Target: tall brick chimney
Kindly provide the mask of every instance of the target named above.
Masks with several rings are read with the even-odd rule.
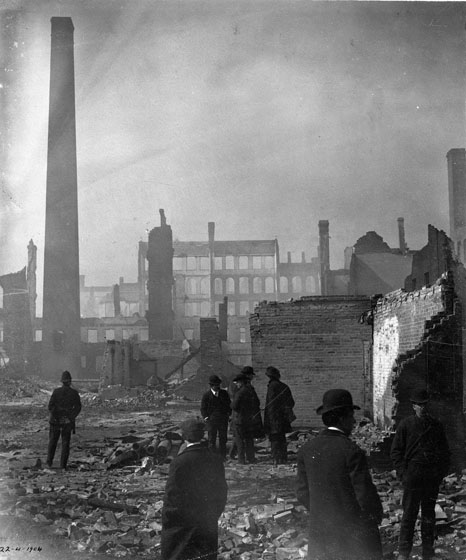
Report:
[[[321,295],[327,295],[327,273],[330,269],[329,258],[329,220],[320,220],[318,224],[319,228],[319,250],[320,272],[321,291]]]
[[[62,370],[69,370],[73,377],[79,376],[81,368],[79,249],[78,223],[77,175],[75,117],[74,52],[74,27],[70,17],[51,17],[51,54],[46,199],[44,259],[42,369],[42,376],[58,379]]]
[[[215,280],[213,272],[214,270],[215,246],[215,222],[208,222],[208,238],[209,252],[210,274],[210,313],[211,317],[215,317],[215,300],[213,295],[215,292]]]
[[[154,340],[173,340],[173,315],[172,300],[173,272],[173,244],[171,227],[167,225],[164,212],[161,208],[160,213],[161,226],[152,229],[149,234],[147,254],[148,266],[148,295],[149,305],[146,315],[149,325],[149,339]]]
[[[466,225],[466,150],[463,148],[453,148],[447,154],[448,178],[449,200],[450,230],[450,236],[453,241],[457,241],[466,238],[462,230]]]
[[[407,249],[405,239],[405,235],[404,218],[400,216],[397,220],[398,224],[399,244],[399,248],[402,254],[405,254]]]

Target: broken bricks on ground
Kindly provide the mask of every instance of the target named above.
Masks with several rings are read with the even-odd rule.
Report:
[[[172,400],[173,409],[165,408],[161,411],[134,413],[149,421],[143,430],[130,429],[128,433],[84,446],[73,444],[70,462],[71,470],[66,472],[44,468],[36,454],[10,441],[0,442],[0,457],[3,461],[3,475],[0,480],[0,515],[17,516],[45,526],[47,531],[69,543],[73,550],[104,553],[113,558],[157,558],[160,545],[162,500],[170,461],[179,451],[183,443],[179,425],[195,408],[180,410]],[[262,558],[272,560],[305,558],[307,554],[307,514],[304,507],[298,504],[294,492],[295,468],[294,461],[298,447],[319,431],[296,431],[288,435],[289,465],[272,466],[268,440],[256,441],[256,452],[259,462],[253,465],[241,465],[228,461],[225,468],[229,490],[227,506],[219,521],[219,560],[250,560]],[[448,551],[455,551],[460,557],[466,557],[466,473],[447,476],[442,486],[436,509],[438,534],[437,553],[448,559]],[[393,471],[373,472],[373,479],[383,503],[384,513],[381,529],[385,552],[389,554],[395,550],[402,511],[401,505],[402,489]],[[369,453],[385,435],[368,422],[354,431],[352,438]],[[39,390],[30,381],[7,384],[8,398],[47,397],[47,391]],[[103,413],[138,402],[138,395],[123,395],[120,390],[117,398],[106,402],[102,409]],[[89,393],[83,395],[83,403],[101,407],[100,397]],[[166,403],[168,398],[152,393],[153,399]],[[142,392],[142,404],[147,404],[149,396]]]

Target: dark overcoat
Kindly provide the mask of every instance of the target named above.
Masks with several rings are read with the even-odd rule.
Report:
[[[382,556],[380,537],[378,527],[382,517],[382,505],[368,469],[365,453],[341,431],[324,429],[317,437],[303,445],[298,451],[297,498],[309,511],[309,533],[308,558],[314,560],[379,560]]]
[[[241,437],[250,438],[262,437],[264,435],[262,419],[260,409],[260,402],[254,387],[250,384],[245,384],[235,394],[231,405],[234,412],[234,421],[236,430]]]
[[[420,418],[415,415],[409,416],[400,421],[391,448],[391,457],[400,479],[406,473],[408,465],[411,462],[428,467],[440,482],[442,478],[448,474],[451,455],[444,428],[440,421],[428,414]]]
[[[264,415],[264,429],[266,434],[285,434],[291,432],[292,428],[289,420],[291,412],[295,404],[290,388],[284,383],[277,379],[271,379],[268,384]]]
[[[75,420],[81,410],[81,402],[79,394],[77,390],[64,384],[63,386],[55,389],[52,394],[48,404],[49,416],[49,422],[56,425],[70,422],[74,430]]]
[[[229,417],[231,414],[231,399],[226,389],[219,389],[218,397],[215,397],[210,389],[203,394],[201,401],[201,414],[202,418],[208,418],[214,421],[217,420],[223,420],[227,422]]]
[[[227,497],[227,487],[222,459],[202,444],[195,444],[188,447],[172,461],[165,490],[162,514],[162,527],[161,544],[162,560],[190,560],[194,558],[202,558],[206,560],[216,560],[218,547],[218,520],[225,506]]]

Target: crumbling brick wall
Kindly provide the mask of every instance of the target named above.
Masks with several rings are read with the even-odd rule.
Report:
[[[264,374],[266,367],[272,365],[278,368],[282,375],[282,380],[290,386],[296,402],[295,413],[297,417],[295,426],[322,426],[321,419],[314,410],[321,404],[323,392],[331,388],[345,388],[351,391],[355,402],[361,406],[362,412],[371,411],[371,392],[369,383],[367,362],[372,334],[371,326],[360,321],[360,317],[371,308],[370,298],[361,296],[331,296],[325,297],[304,297],[299,300],[281,303],[262,302],[256,309],[256,313],[251,315],[250,322],[252,353],[252,363],[257,375],[254,382],[263,406],[268,380]]]
[[[431,395],[431,412],[444,423],[453,453],[453,464],[460,467],[464,462],[463,366],[462,347],[462,316],[461,303],[455,292],[452,274],[445,273],[434,285],[411,292],[397,291],[380,298],[374,310],[373,321],[374,334],[373,349],[373,386],[374,420],[382,427],[387,428],[413,412],[409,398],[413,389],[426,387]]]

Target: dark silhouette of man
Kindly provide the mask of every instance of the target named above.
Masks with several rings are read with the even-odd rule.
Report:
[[[77,390],[71,387],[72,378],[69,371],[64,371],[61,377],[62,387],[55,389],[52,394],[48,404],[49,416],[49,439],[47,461],[47,466],[52,467],[55,453],[58,442],[61,435],[61,452],[60,467],[66,470],[70,451],[70,446],[71,434],[75,432],[75,420],[81,410],[81,402],[79,394]]]

